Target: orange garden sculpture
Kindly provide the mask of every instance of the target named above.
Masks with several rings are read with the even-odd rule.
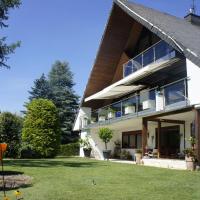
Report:
[[[2,170],[2,174],[3,188],[4,196],[4,200],[5,200],[9,199],[6,197],[5,186],[4,171],[3,158],[4,152],[5,152],[7,148],[7,144],[4,143],[0,143],[0,158]]]

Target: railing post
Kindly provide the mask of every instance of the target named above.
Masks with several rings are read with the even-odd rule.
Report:
[[[155,51],[155,45],[153,48],[154,60],[154,64],[156,62],[156,58]]]
[[[139,97],[138,99],[139,95],[137,93],[136,98],[136,114],[138,115],[139,102]]]
[[[143,60],[143,54],[141,55],[142,59],[142,69],[144,65]]]
[[[186,104],[187,106],[189,102],[188,101],[187,88],[187,79],[185,77],[184,82],[184,90],[185,88],[184,94],[185,100],[186,102]]]
[[[121,118],[123,115],[123,105],[121,100],[120,104],[121,108]]]

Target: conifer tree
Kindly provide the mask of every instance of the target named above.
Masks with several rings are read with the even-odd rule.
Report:
[[[8,27],[7,23],[6,25],[6,22],[9,18],[9,10],[12,9],[19,7],[19,6],[21,2],[20,0],[0,0],[0,29]],[[18,47],[20,46],[20,42],[17,42],[13,44],[9,45],[6,42],[6,37],[0,37],[0,67],[9,67],[6,63],[9,54],[14,53],[14,49],[15,51],[16,47]]]
[[[49,80],[50,86],[52,90],[53,95],[52,100],[56,106],[58,110],[61,128],[61,143],[68,143],[72,141],[73,139],[72,128],[78,106],[78,101],[79,97],[76,95],[73,89],[74,84],[73,79],[73,75],[67,62],[56,61],[53,65],[51,70],[49,74]]]
[[[42,98],[43,99],[51,99],[52,97],[52,93],[51,89],[49,85],[49,83],[44,74],[42,74],[40,78],[35,80],[34,82],[34,86],[32,88],[31,86],[31,91],[29,91],[30,96],[29,99],[31,102],[34,99]]]

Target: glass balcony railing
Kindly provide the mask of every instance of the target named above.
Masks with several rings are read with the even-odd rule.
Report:
[[[108,106],[104,107],[92,112],[91,114],[91,118],[90,123],[103,122],[114,119],[120,118],[124,116],[133,115],[137,115],[137,113],[142,112],[146,112],[155,111],[156,107],[155,108],[156,103],[156,99],[155,94],[156,90],[154,89],[146,91],[140,93],[140,95],[135,95],[112,104]]]
[[[131,74],[148,65],[157,62],[167,60],[171,59],[171,58],[175,57],[175,50],[164,41],[162,40],[160,41],[143,52],[127,62],[127,63],[124,64],[124,77],[125,77]]]
[[[187,78],[185,78],[170,84],[155,89],[145,90],[140,92],[140,94],[134,95],[128,98],[124,99],[120,101],[99,109],[91,112],[91,117],[87,118],[87,124],[84,120],[84,124],[90,125],[88,124],[100,123],[108,121],[108,122],[114,119],[119,119],[123,117],[130,116],[134,116],[153,113],[157,111],[163,111],[179,107],[183,107],[188,105],[187,92]]]
[[[163,87],[164,99],[164,104],[166,109],[172,107],[180,106],[181,105],[185,105],[183,104],[187,103],[187,97],[186,99],[187,93],[187,84],[186,80],[182,80],[177,82],[176,82]]]

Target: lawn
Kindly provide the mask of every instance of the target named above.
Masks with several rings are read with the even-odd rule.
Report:
[[[188,200],[190,199],[195,200],[200,199],[200,172],[196,172],[180,171],[147,167],[127,164],[114,163],[103,161],[99,161],[87,159],[75,158],[58,158],[54,159],[28,160],[9,160],[5,161],[5,169],[23,172],[27,175],[34,177],[32,186],[21,189],[25,200],[105,200],[174,200]],[[8,195],[13,196],[13,191],[9,191]],[[2,199],[2,191],[0,194],[0,199]]]

